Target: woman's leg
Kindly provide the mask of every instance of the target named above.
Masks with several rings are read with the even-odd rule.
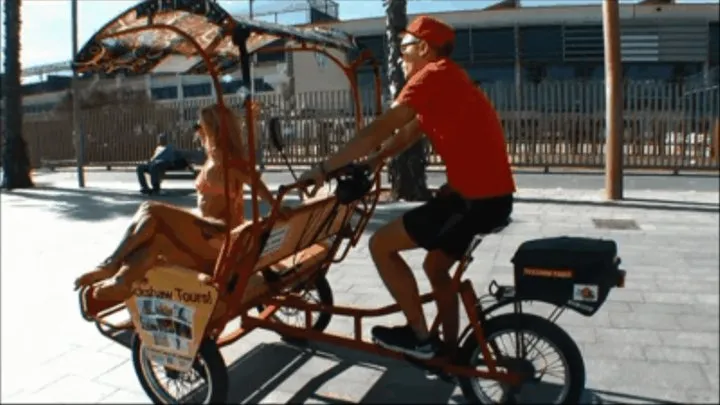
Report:
[[[148,243],[139,247],[128,255],[115,275],[104,280],[95,287],[94,294],[95,299],[119,301],[129,298],[132,294],[132,285],[136,282],[142,280],[150,269],[158,265],[167,264],[190,268],[206,274],[212,274],[213,265],[217,256],[218,252],[199,232],[175,227],[172,228],[178,232],[188,231],[189,236],[193,239],[187,238],[182,242],[194,243],[193,247],[203,254],[201,255],[189,254],[186,249],[164,233],[160,232]]]
[[[205,241],[225,229],[221,224],[204,220],[186,210],[158,202],[146,202],[141,204],[124,238],[114,252],[102,263],[95,269],[77,279],[75,284],[76,288],[94,283],[113,276],[120,270],[121,266],[128,256],[143,245],[153,246],[152,239],[164,229],[173,234],[171,239],[187,248],[191,247],[196,254],[202,256],[212,255],[214,249]]]

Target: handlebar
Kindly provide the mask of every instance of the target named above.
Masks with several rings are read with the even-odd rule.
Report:
[[[300,190],[306,197],[311,198],[315,197],[320,188],[315,182],[314,180],[307,180],[305,181],[299,181],[286,185],[281,185],[278,189],[278,194],[277,199],[281,201],[283,196],[291,191]],[[361,163],[360,164],[352,163],[327,173],[325,177],[326,182],[343,176],[357,174],[362,171],[366,174],[370,173],[370,168],[367,164]],[[314,186],[310,192],[308,194],[308,187]]]

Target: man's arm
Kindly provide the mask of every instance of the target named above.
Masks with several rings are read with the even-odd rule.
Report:
[[[394,135],[388,142],[384,143],[381,149],[370,156],[378,162],[383,161],[388,158],[398,155],[402,153],[420,139],[422,138],[423,134],[421,130],[419,122],[417,119],[413,119],[410,123],[407,124]]]
[[[404,127],[414,119],[416,115],[415,111],[407,104],[400,104],[393,107],[375,120],[371,124],[364,128],[349,142],[341,149],[325,161],[323,169],[327,172],[331,172],[348,164],[357,159],[367,156],[391,137],[396,129]]]

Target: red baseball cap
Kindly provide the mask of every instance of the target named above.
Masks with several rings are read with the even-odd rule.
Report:
[[[431,47],[441,47],[449,43],[454,43],[455,36],[453,28],[441,21],[435,18],[427,16],[418,16],[403,32],[403,34],[407,33],[417,38],[426,41]]]

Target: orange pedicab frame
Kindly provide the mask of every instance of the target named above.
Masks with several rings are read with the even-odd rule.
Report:
[[[471,281],[461,278],[471,260],[469,256],[458,264],[452,280],[452,290],[461,297],[469,322],[457,340],[459,344],[473,333],[479,344],[488,372],[456,364],[447,357],[439,357],[428,360],[411,359],[404,355],[362,340],[362,318],[388,315],[401,311],[397,304],[374,309],[365,309],[308,303],[296,295],[286,295],[287,290],[300,283],[307,283],[325,275],[331,264],[342,261],[351,247],[358,242],[375,208],[380,191],[380,166],[373,174],[374,188],[361,200],[338,208],[337,197],[333,195],[310,202],[293,209],[284,217],[279,210],[283,198],[291,191],[298,190],[312,197],[318,190],[308,191],[312,183],[296,183],[280,187],[269,216],[259,219],[258,184],[261,180],[257,171],[255,153],[250,153],[249,164],[253,174],[251,186],[253,222],[238,235],[232,238],[228,229],[211,281],[218,290],[218,300],[228,305],[223,315],[208,321],[203,338],[215,340],[218,347],[226,346],[238,340],[256,328],[271,330],[285,336],[325,342],[387,357],[411,361],[417,365],[451,375],[489,379],[513,385],[521,384],[521,374],[513,371],[499,371],[485,339],[482,322],[478,315],[484,317]],[[202,58],[217,94],[217,105],[225,107],[219,78],[220,70],[210,55],[220,42],[232,35],[248,38],[252,35],[263,35],[262,29],[252,28],[257,23],[226,18],[223,22],[224,36],[204,49],[193,36],[174,25],[153,23],[150,17],[148,24],[120,30],[96,37],[96,42],[135,33],[161,30],[170,31],[187,41]],[[367,62],[372,63],[375,79],[375,111],[381,111],[381,86],[378,63],[366,49],[354,63],[346,64],[326,50],[329,44],[315,43],[287,35],[287,39],[297,41],[301,45],[265,48],[261,51],[300,51],[321,53],[341,68],[350,82],[354,102],[357,130],[362,126],[360,101],[356,77],[358,67]],[[103,335],[112,338],[118,331],[135,329],[133,324],[111,322],[108,317],[126,308],[125,303],[96,301],[92,296],[92,286],[80,291],[81,310],[85,319],[94,323]],[[284,249],[262,257],[261,253],[270,233],[278,223],[313,226],[308,221],[325,224],[330,219],[331,224],[316,232],[315,238],[301,244],[283,243]],[[312,329],[312,312],[349,316],[354,318],[354,336],[349,338]],[[267,276],[270,271],[284,270],[293,269],[290,275],[268,282],[268,292],[239,305],[251,275],[259,271]],[[305,311],[306,324],[304,328],[286,325],[271,318],[282,306]],[[255,121],[251,117],[251,109],[245,107],[249,144],[254,146],[256,139]],[[226,336],[220,336],[227,323],[236,317],[241,317],[241,327]],[[220,126],[223,142],[228,145],[228,114],[224,114]],[[441,321],[438,313],[432,324],[431,332],[438,332]],[[230,187],[225,164],[225,192],[229,203]],[[287,266],[287,258],[304,252],[303,257]],[[432,292],[421,296],[423,304],[434,301]],[[359,214],[360,220],[354,228],[350,223],[351,214]],[[242,54],[243,68],[246,74],[248,54]],[[248,94],[243,102],[246,107],[251,102],[253,94]],[[249,315],[250,309],[261,308],[258,316]],[[229,161],[228,148],[223,148],[225,162]],[[292,220],[306,218],[306,225]],[[289,252],[286,246],[295,244],[295,248]],[[91,63],[83,70],[92,71]],[[340,253],[342,242],[348,242]],[[77,70],[84,69],[76,63]],[[337,173],[327,176],[332,179]]]

